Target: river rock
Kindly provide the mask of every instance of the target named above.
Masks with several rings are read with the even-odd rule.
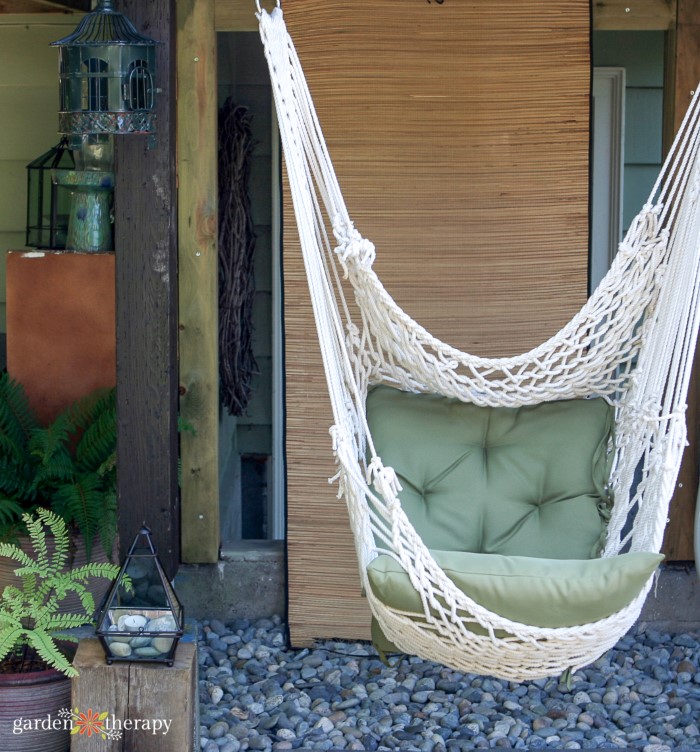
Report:
[[[112,654],[117,657],[127,657],[132,654],[132,650],[131,646],[127,643],[123,642],[112,642],[109,647]]]

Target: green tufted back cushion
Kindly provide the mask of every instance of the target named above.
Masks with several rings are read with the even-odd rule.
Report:
[[[384,464],[394,467],[403,488],[400,497],[403,508],[428,549],[561,559],[589,559],[598,555],[611,502],[604,489],[610,472],[611,453],[606,452],[613,428],[613,409],[602,399],[568,400],[517,408],[481,407],[434,395],[408,393],[380,385],[371,390],[366,401],[368,421],[375,447]]]

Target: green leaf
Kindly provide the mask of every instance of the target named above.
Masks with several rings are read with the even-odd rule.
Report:
[[[73,677],[78,675],[77,671],[63,654],[58,646],[54,641],[49,634],[42,630],[26,630],[26,635],[28,642],[36,651],[45,662],[49,665],[65,674],[66,676]]]
[[[7,543],[0,543],[0,556],[14,559],[22,565],[31,568],[35,563],[32,558],[16,545]]]
[[[22,627],[15,624],[12,624],[4,628],[0,629],[0,661],[2,661],[17,645],[23,633]]]

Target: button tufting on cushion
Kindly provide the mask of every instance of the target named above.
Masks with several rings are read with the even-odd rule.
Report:
[[[400,498],[407,515],[429,549],[566,559],[586,559],[595,556],[605,527],[605,513],[612,503],[605,491],[612,455],[606,451],[612,436],[613,410],[603,399],[568,400],[517,408],[487,408],[433,395],[408,393],[384,386],[371,389],[367,401],[368,424],[378,453],[384,464],[393,467],[403,488]]]

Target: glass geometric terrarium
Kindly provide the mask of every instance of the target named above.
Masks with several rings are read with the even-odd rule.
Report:
[[[26,246],[42,249],[62,250],[66,247],[66,243],[71,203],[71,196],[69,190],[56,184],[52,178],[53,170],[73,170],[75,166],[74,157],[69,147],[67,138],[63,138],[56,146],[35,159],[27,165],[27,201]]]
[[[98,613],[96,633],[105,651],[107,664],[117,661],[162,662],[172,666],[178,641],[183,633],[184,615],[182,606],[164,572],[152,542],[150,529],[143,526],[134,540],[118,576],[105,597]]]

